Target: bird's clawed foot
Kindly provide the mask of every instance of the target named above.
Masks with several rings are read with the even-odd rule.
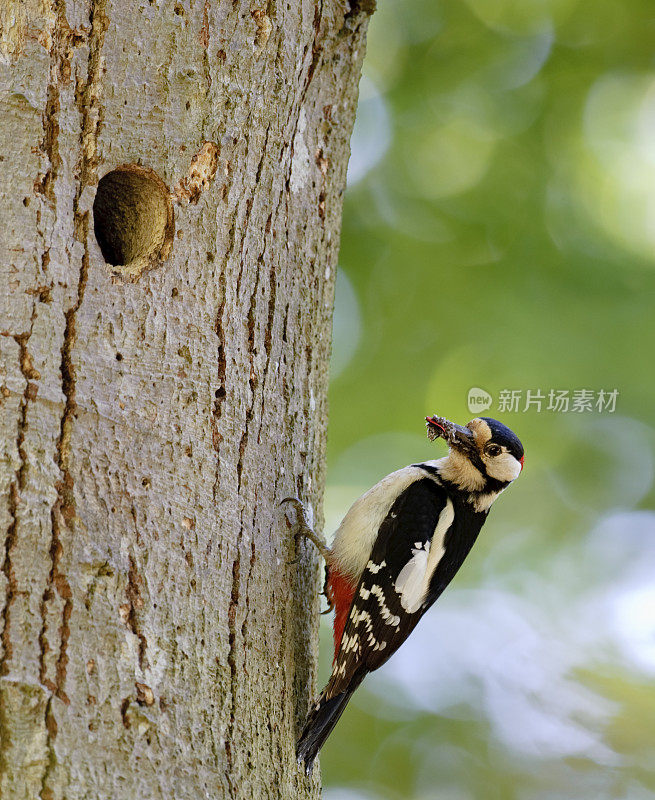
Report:
[[[296,513],[296,519],[294,535],[297,542],[301,537],[312,541],[326,562],[329,562],[331,551],[323,537],[316,533],[311,526],[306,509],[300,500],[295,497],[287,497],[280,502],[280,506],[288,503],[293,506]]]

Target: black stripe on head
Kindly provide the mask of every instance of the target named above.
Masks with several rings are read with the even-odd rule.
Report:
[[[490,441],[506,447],[509,452],[519,461],[524,455],[524,449],[521,442],[514,432],[502,423],[492,418],[480,417],[489,427],[492,435]]]

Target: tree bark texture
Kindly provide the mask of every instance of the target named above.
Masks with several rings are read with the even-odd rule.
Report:
[[[304,544],[297,554],[278,502],[295,493],[318,510],[323,489],[328,361],[342,198],[367,22],[367,9],[333,0],[252,3],[230,0],[2,0],[0,7],[0,296],[0,531],[0,797],[9,799],[313,797],[319,786],[296,769],[294,744],[315,680],[318,561]]]

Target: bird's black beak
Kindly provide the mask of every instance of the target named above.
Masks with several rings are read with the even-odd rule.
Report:
[[[428,436],[431,440],[441,437],[452,447],[464,453],[471,453],[476,451],[474,437],[472,432],[469,428],[458,425],[442,417],[434,416],[430,416],[426,418],[426,424]]]

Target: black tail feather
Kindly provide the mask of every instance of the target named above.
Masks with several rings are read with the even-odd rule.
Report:
[[[306,775],[310,774],[319,751],[325,742],[341,715],[355,689],[343,692],[330,699],[326,700],[321,696],[317,704],[310,713],[297,746],[297,757],[299,765],[304,762]]]

